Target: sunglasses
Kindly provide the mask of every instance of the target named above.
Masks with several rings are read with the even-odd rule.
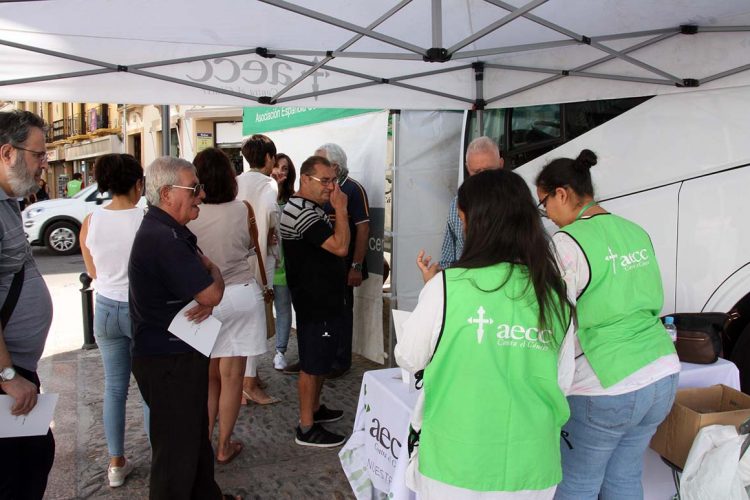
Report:
[[[170,185],[169,187],[183,189],[192,191],[192,196],[195,197],[199,196],[202,190],[203,192],[204,188],[204,184],[197,184],[193,186]]]

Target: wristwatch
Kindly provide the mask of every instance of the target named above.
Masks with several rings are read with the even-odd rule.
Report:
[[[353,262],[350,268],[358,272],[362,272],[362,265],[361,263]]]
[[[14,368],[10,367],[5,367],[7,368],[3,368],[0,372],[0,383],[8,382],[14,379],[16,375],[16,372]]]

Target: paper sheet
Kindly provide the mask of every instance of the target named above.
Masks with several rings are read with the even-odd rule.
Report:
[[[199,323],[189,321],[185,315],[186,311],[195,306],[197,302],[193,300],[178,312],[168,327],[168,331],[185,342],[192,347],[208,357],[209,356],[217,338],[221,325],[219,320],[212,316]]]
[[[34,436],[46,434],[50,426],[59,394],[39,394],[36,405],[28,415],[14,416],[11,413],[11,408],[15,399],[7,395],[0,395],[0,438]]]
[[[402,338],[404,334],[403,329],[403,325],[408,318],[412,314],[408,311],[393,309],[392,310],[393,319],[397,342]],[[406,370],[402,368],[401,373],[402,382],[411,386],[411,374]]]

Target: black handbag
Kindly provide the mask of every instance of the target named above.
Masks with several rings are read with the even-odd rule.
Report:
[[[669,315],[673,317],[677,332],[677,338],[675,345],[679,359],[684,362],[702,364],[711,364],[723,355],[722,335],[729,316],[724,313],[715,313],[677,313]]]

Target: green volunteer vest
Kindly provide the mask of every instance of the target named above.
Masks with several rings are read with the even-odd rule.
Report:
[[[567,328],[569,319],[551,321],[551,328],[539,331],[537,299],[524,267],[502,263],[487,268],[472,270],[451,267],[444,272],[445,308],[442,330],[435,352],[423,375],[424,405],[423,422],[419,442],[419,472],[425,476],[441,482],[476,491],[542,490],[553,486],[561,480],[560,431],[569,416],[568,403],[558,385],[557,370],[559,348]]]
[[[662,356],[675,353],[675,348],[658,317],[663,305],[662,279],[649,235],[638,225],[612,214],[602,214],[585,219],[580,219],[565,227],[563,231],[575,239],[585,255],[590,269],[590,282],[577,300],[578,336],[582,349],[603,387],[610,387]]]
[[[78,180],[69,180],[66,186],[67,188],[67,197],[71,197],[80,192],[82,185],[82,181]]]

